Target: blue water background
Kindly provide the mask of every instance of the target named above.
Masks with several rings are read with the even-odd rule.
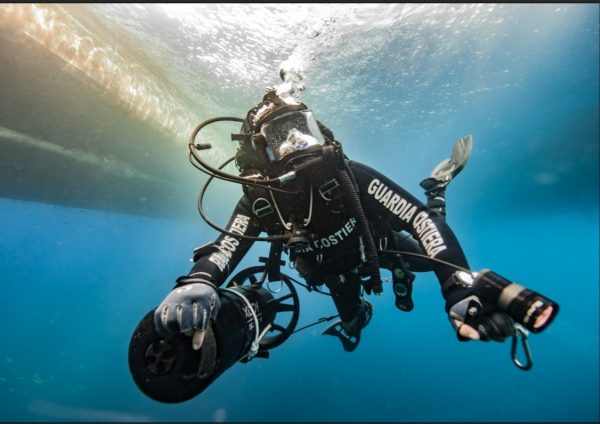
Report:
[[[233,366],[200,396],[183,404],[165,405],[146,398],[134,385],[127,367],[128,340],[141,317],[164,297],[176,277],[189,271],[191,250],[217,235],[199,220],[195,223],[0,199],[0,272],[3,288],[0,327],[0,421],[566,421],[599,421],[599,368],[598,77],[598,5],[585,5],[578,16],[580,28],[535,57],[537,62],[520,64],[540,71],[528,73],[518,86],[490,96],[483,92],[476,103],[463,107],[437,127],[415,134],[410,149],[402,148],[393,131],[379,131],[384,109],[367,112],[354,129],[348,117],[335,116],[330,120],[348,122],[348,127],[333,128],[351,157],[376,167],[423,199],[418,183],[430,169],[413,169],[410,156],[431,158],[431,166],[447,155],[453,138],[472,133],[475,140],[472,160],[448,190],[448,221],[458,237],[473,269],[489,268],[557,301],[562,308],[554,324],[545,332],[529,337],[535,363],[531,372],[520,372],[509,360],[510,343],[458,343],[445,314],[438,283],[432,274],[418,274],[414,292],[415,308],[409,315],[396,310],[389,285],[381,297],[371,297],[375,313],[359,348],[349,355],[334,339],[318,335],[323,325],[299,333],[271,353],[271,358]],[[301,326],[336,312],[328,298],[301,290]],[[256,264],[253,258],[265,252],[265,245],[257,245],[237,269]],[[225,205],[214,213],[224,222],[230,211]],[[376,82],[390,71],[384,68],[370,78]],[[380,148],[378,142],[388,147],[398,145],[396,152]]]

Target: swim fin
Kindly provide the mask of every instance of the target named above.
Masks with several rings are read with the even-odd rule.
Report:
[[[440,162],[432,171],[430,177],[440,181],[449,183],[465,166],[471,154],[472,148],[472,135],[468,135],[459,139],[454,143],[451,154],[451,157]]]
[[[452,150],[451,157],[443,160],[432,170],[431,176],[421,181],[420,185],[424,189],[428,200],[427,204],[429,208],[436,210],[440,213],[445,216],[446,210],[445,189],[452,180],[465,166],[470,156],[472,149],[472,137],[468,135],[454,142]]]
[[[333,336],[339,338],[345,351],[350,352],[354,351],[360,342],[361,334],[362,329],[368,325],[372,316],[372,304],[362,298],[363,307],[362,312],[356,317],[348,323],[343,322],[341,319],[336,321],[323,330],[321,334]]]
[[[338,320],[323,330],[322,335],[329,335],[334,336],[339,338],[342,344],[345,351],[350,352],[354,351],[360,342],[360,331],[357,336],[350,335],[345,329],[341,320]]]
[[[398,309],[405,312],[409,312],[413,310],[414,304],[412,298],[413,281],[409,279],[402,280],[397,280],[393,281],[393,287],[395,298],[395,304]]]

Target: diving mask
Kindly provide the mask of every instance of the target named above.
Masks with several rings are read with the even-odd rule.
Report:
[[[264,138],[266,151],[270,161],[278,161],[295,152],[305,150],[310,147],[325,144],[325,140],[320,130],[316,120],[311,112],[307,110],[297,110],[288,112],[278,116],[262,125],[260,132]]]

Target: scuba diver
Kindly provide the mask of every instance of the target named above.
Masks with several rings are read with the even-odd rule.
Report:
[[[516,366],[527,371],[533,366],[527,340],[528,331],[538,333],[547,328],[560,309],[555,302],[488,269],[472,272],[458,240],[446,221],[445,189],[466,165],[473,146],[471,136],[461,138],[453,145],[451,157],[442,161],[421,184],[427,198],[424,203],[374,168],[347,158],[333,132],[320,122],[306,105],[280,87],[271,89],[244,117],[214,117],[199,124],[189,137],[190,162],[210,176],[199,195],[198,209],[205,222],[222,233],[218,238],[193,250],[193,265],[188,274],[180,277],[161,303],[146,314],[134,331],[129,345],[129,367],[135,382],[146,395],[160,402],[180,402],[198,395],[234,363],[269,357],[269,351],[293,335],[299,317],[299,300],[294,284],[330,296],[339,315],[319,320],[316,324],[340,317],[321,333],[339,340],[344,350],[352,353],[359,345],[362,332],[371,320],[374,306],[364,297],[383,293],[382,269],[389,270],[397,308],[407,313],[413,309],[412,292],[416,272],[434,272],[439,282],[447,314],[459,341],[477,340],[501,342],[512,336],[511,357]],[[212,148],[211,144],[194,141],[204,127],[218,121],[242,122],[241,132],[230,136],[238,145],[235,156],[216,169],[205,161],[199,152]],[[202,208],[202,198],[213,177],[241,184],[244,191],[224,229],[210,221]],[[256,240],[270,243],[269,256],[258,260],[265,264],[248,268],[231,275]],[[281,271],[283,253],[307,284],[292,279]],[[239,175],[226,173],[220,169],[235,160]],[[527,360],[523,363],[516,357],[519,337]],[[281,312],[292,313],[287,324],[275,321]],[[269,284],[281,282],[280,290],[273,290]]]
[[[515,324],[507,304],[530,291],[488,270],[471,274],[467,260],[457,238],[445,220],[445,189],[467,163],[473,140],[468,136],[456,141],[451,158],[443,160],[422,183],[427,199],[424,203],[375,169],[346,157],[332,131],[319,121],[305,104],[279,95],[272,89],[246,115],[239,134],[232,134],[232,139],[239,142],[235,160],[244,194],[237,204],[226,227],[217,239],[196,249],[193,258],[194,265],[188,274],[177,279],[176,285],[154,311],[155,330],[166,339],[183,334],[189,336],[194,349],[200,349],[207,329],[217,319],[221,305],[218,289],[227,279],[261,233],[267,233],[273,249],[280,254],[269,259],[278,263],[282,250],[288,254],[290,262],[311,288],[327,286],[340,317],[322,333],[337,337],[346,351],[353,351],[359,344],[362,331],[369,323],[374,309],[364,296],[383,292],[380,268],[390,270],[397,308],[407,312],[413,309],[412,294],[413,272],[433,271],[439,280],[447,314],[459,340],[502,341],[515,334]],[[530,306],[527,318],[536,320],[530,326],[537,329],[544,328],[558,309],[556,304],[549,301]],[[496,292],[490,296],[474,289],[474,280],[486,280],[484,285],[496,287]],[[196,149],[208,148],[197,144]]]

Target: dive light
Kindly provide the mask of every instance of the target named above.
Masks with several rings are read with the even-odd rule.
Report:
[[[558,313],[559,309],[559,305],[555,302],[540,294],[514,282],[512,282],[492,271],[487,268],[477,273],[473,281],[473,286],[474,290],[481,299],[486,301],[505,312],[515,321],[534,333],[538,333],[544,330],[554,319]]]

